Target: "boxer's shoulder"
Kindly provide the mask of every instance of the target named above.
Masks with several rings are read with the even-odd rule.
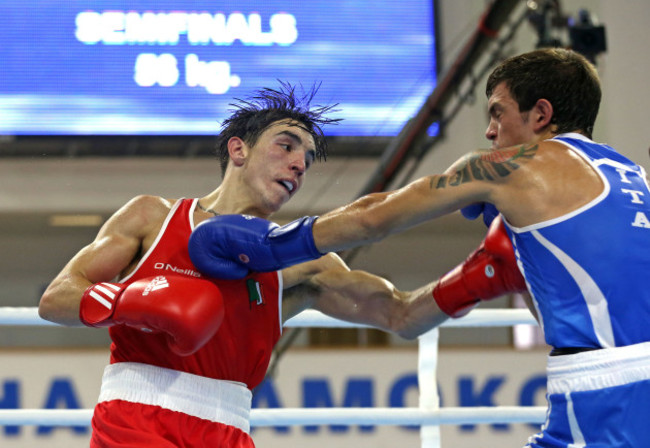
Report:
[[[130,235],[136,235],[143,239],[148,235],[157,234],[176,201],[157,196],[147,195],[140,195],[133,198],[124,205],[110,218],[109,222],[113,228]]]

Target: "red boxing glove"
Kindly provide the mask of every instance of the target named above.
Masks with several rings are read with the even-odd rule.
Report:
[[[181,356],[187,356],[197,351],[214,335],[220,326],[224,316],[223,298],[218,287],[209,281],[173,275],[162,275],[140,280],[128,285],[108,282],[91,285],[83,294],[80,305],[80,321],[86,325],[93,327],[105,327],[119,324],[123,324],[148,332],[162,332],[167,334],[169,347],[175,353]]]
[[[500,216],[493,221],[483,242],[465,261],[441,278],[433,290],[433,296],[440,309],[446,314],[455,318],[462,317],[468,313],[482,300],[488,300],[496,298],[506,293],[526,291],[526,283],[517,266],[514,251],[501,217]]]

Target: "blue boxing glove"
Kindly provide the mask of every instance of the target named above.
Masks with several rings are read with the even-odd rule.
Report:
[[[317,217],[304,217],[283,226],[278,225],[268,220],[246,215],[220,215],[204,221],[197,226],[190,236],[188,247],[190,257],[193,263],[200,272],[210,277],[225,279],[239,279],[248,275],[249,271],[264,272],[276,271],[292,265],[319,258],[323,255],[316,248],[313,237],[312,226]]]
[[[475,203],[465,207],[460,210],[461,213],[466,219],[471,220],[477,219],[483,213],[483,221],[488,228],[492,222],[500,213],[493,204],[481,202],[482,203]]]

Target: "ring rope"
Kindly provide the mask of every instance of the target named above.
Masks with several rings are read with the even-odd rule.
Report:
[[[494,407],[451,407],[438,410],[423,410],[415,408],[308,408],[252,409],[250,422],[252,427],[286,426],[291,425],[412,425],[472,424],[517,423],[543,423],[546,413],[546,406],[519,407],[515,406],[498,406]],[[1,409],[0,414],[0,425],[76,426],[90,426],[93,409],[68,410],[58,409],[51,410],[31,409],[21,409],[15,410]]]
[[[497,327],[523,324],[536,325],[537,323],[527,309],[478,309],[459,319],[450,319],[444,322],[440,327]],[[348,322],[332,318],[316,310],[306,310],[285,322],[285,327],[308,327],[331,328],[370,328],[370,326]],[[0,307],[0,325],[29,326],[61,326],[58,324],[40,319],[37,307]]]

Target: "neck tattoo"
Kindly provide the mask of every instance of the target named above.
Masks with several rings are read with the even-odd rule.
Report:
[[[200,209],[205,212],[213,214],[215,216],[221,215],[219,213],[214,210],[210,208],[206,209],[207,208],[203,207],[199,200],[198,202],[197,200],[197,204]]]

